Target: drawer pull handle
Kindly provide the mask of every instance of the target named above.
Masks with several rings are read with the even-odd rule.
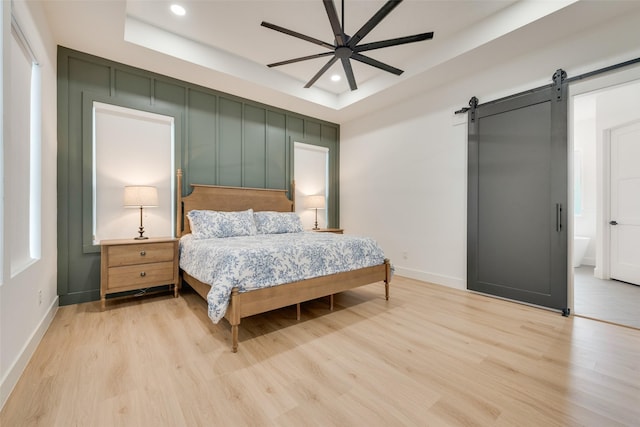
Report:
[[[146,275],[146,271],[145,273],[144,271],[140,273],[141,278],[142,277],[145,277]]]
[[[140,255],[142,256],[145,256],[146,255],[146,251],[142,250],[144,251],[140,251]]]

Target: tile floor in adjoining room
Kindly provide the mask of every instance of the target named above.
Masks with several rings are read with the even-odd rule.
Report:
[[[574,268],[574,314],[633,327],[640,328],[640,286],[634,285],[619,281],[598,279],[593,276],[594,266],[582,266]]]

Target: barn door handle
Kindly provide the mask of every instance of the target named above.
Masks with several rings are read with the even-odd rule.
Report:
[[[558,203],[556,203],[556,231],[559,232],[562,230],[562,204]]]
[[[608,223],[611,225],[618,225],[617,221],[613,220],[612,220]]]

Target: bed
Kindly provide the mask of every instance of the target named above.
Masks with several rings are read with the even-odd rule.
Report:
[[[350,270],[261,288],[246,290],[236,286],[229,290],[229,298],[223,310],[216,314],[231,324],[232,351],[237,353],[239,326],[242,318],[293,305],[297,306],[298,318],[300,313],[300,303],[323,297],[330,297],[330,308],[333,309],[333,295],[337,293],[368,284],[379,282],[384,283],[385,299],[389,300],[389,287],[391,279],[391,265],[388,259],[381,258],[375,265],[356,267]],[[266,214],[270,212],[294,212],[294,202],[288,198],[286,190],[258,189],[191,184],[192,192],[187,196],[182,196],[182,173],[178,170],[177,179],[177,236],[181,238],[181,258],[188,250],[187,242],[193,239],[190,221],[187,216],[192,211],[238,212],[250,210]],[[180,282],[185,282],[208,302],[210,317],[212,312],[208,297],[212,286],[205,282],[198,272],[189,272],[182,268],[186,259],[181,259]],[[326,233],[305,233],[299,234],[316,235],[311,237],[318,239],[331,239]]]

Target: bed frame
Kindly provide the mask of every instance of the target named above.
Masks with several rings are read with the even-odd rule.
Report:
[[[391,277],[390,261],[385,259],[384,264],[331,275],[240,293],[237,287],[232,290],[230,303],[225,316],[231,325],[232,351],[237,353],[239,324],[242,318],[292,305],[297,305],[298,320],[300,315],[300,303],[329,295],[333,309],[333,295],[340,292],[376,282],[385,282],[385,298],[389,300],[389,288]],[[190,232],[186,213],[195,209],[205,209],[221,211],[239,211],[251,208],[256,211],[294,212],[294,202],[287,197],[286,190],[259,189],[192,184],[192,193],[186,196],[182,196],[182,172],[178,169],[177,178],[177,224],[176,231],[178,237]],[[191,286],[206,301],[210,286],[194,278],[180,269],[180,279]]]

